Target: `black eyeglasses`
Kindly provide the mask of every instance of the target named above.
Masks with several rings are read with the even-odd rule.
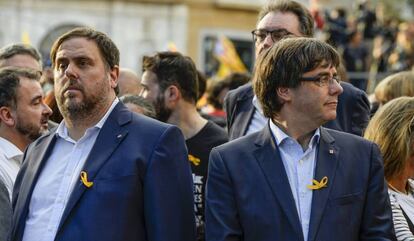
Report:
[[[272,39],[274,43],[280,40],[285,37],[291,36],[295,36],[294,34],[290,32],[285,29],[277,29],[269,31],[270,30],[260,29],[256,29],[251,32],[253,37],[253,41],[255,42],[262,43],[266,38],[269,33]]]
[[[329,75],[316,75],[318,76],[306,77],[301,77],[301,80],[304,81],[309,81],[313,82],[319,86],[321,86],[320,87],[333,85],[334,83],[338,84],[340,83],[340,79],[339,76],[336,75],[331,78]]]

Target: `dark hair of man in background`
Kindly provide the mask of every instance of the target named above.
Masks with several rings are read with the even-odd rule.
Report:
[[[141,109],[144,115],[155,119],[156,117],[156,115],[154,107],[151,103],[144,98],[140,96],[136,95],[125,95],[120,97],[120,101],[125,104],[131,103],[131,104],[135,105]]]
[[[273,12],[292,13],[298,17],[299,23],[299,30],[304,36],[311,37],[314,35],[314,20],[312,16],[308,10],[302,5],[294,1],[284,0],[282,1],[270,1],[265,5],[263,7],[259,13],[258,18],[257,25],[268,13]]]
[[[144,56],[143,61],[143,71],[150,71],[156,74],[159,83],[160,89],[160,93],[164,91],[168,86],[172,85],[176,85],[179,89],[184,99],[195,104],[198,98],[198,75],[193,61],[188,57],[181,54],[177,52],[159,52],[153,56]],[[177,71],[178,68],[181,71]]]
[[[41,55],[38,50],[33,47],[29,45],[21,44],[13,44],[4,47],[0,49],[0,60],[5,60],[10,58],[16,55],[28,55],[32,57],[40,63],[38,64],[42,67]]]
[[[12,67],[6,67],[1,69],[0,74],[0,106],[8,106],[6,107],[16,108],[17,102],[17,90],[19,86],[20,81],[20,77],[23,77],[34,80],[39,80],[41,74],[36,71],[31,69],[27,69]]]
[[[335,67],[339,66],[340,60],[339,55],[335,49],[329,45],[325,45],[316,40],[303,41],[304,38],[300,38],[284,39],[275,44],[282,47],[273,47],[263,52],[263,58],[259,59],[256,65],[253,84],[255,92],[259,100],[262,104],[264,115],[269,118],[273,118],[276,113],[279,112],[283,105],[279,98],[275,95],[276,91],[279,87],[295,88],[299,86],[301,82],[300,78],[303,73],[313,70],[317,67],[324,61],[330,63]],[[304,48],[304,44],[306,44],[307,53],[300,52]],[[277,71],[281,69],[288,69],[291,71]],[[279,56],[291,56],[289,57],[279,58]]]

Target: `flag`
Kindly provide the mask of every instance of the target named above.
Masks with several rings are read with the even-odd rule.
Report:
[[[171,41],[168,42],[167,50],[173,52],[178,52],[178,49],[175,43]]]
[[[27,31],[23,31],[21,38],[22,43],[28,45],[32,44],[31,43],[30,39],[29,34]]]
[[[230,74],[234,72],[238,72],[243,73],[248,72],[246,67],[240,58],[232,41],[224,36],[220,36],[217,40],[214,50],[214,54],[220,63],[219,69],[215,75],[219,78],[223,78]]]

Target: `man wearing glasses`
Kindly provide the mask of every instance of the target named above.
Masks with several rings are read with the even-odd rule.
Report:
[[[266,49],[270,47],[281,39],[287,37],[312,37],[314,33],[314,21],[309,11],[302,5],[294,1],[269,1],[262,9],[259,15],[256,29],[252,31],[253,38],[255,45],[256,58]],[[225,99],[225,109],[227,113],[227,125],[230,140],[261,130],[267,122],[267,118],[264,117],[259,103],[254,95],[251,82],[228,93]],[[338,108],[338,118],[325,124],[325,127],[347,132],[358,135],[362,135],[362,131],[366,126],[369,120],[370,106],[365,93],[347,83],[340,83],[344,89],[344,93],[340,97]]]
[[[213,149],[210,156],[206,201],[206,240],[223,241],[272,241],[276,240],[301,241],[363,241],[374,240],[379,241],[394,240],[391,211],[384,178],[381,156],[376,145],[357,136],[321,127],[325,123],[335,119],[339,96],[343,91],[337,74],[340,58],[336,50],[327,44],[311,38],[298,37],[282,39],[272,47],[262,51],[257,60],[253,81],[254,91],[261,106],[265,117],[269,119],[265,127],[260,131]]]

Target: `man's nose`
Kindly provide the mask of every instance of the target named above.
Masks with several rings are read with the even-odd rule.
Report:
[[[77,74],[75,65],[70,63],[67,67],[65,71],[65,76],[69,78],[70,79],[75,79],[77,78]]]
[[[43,115],[49,116],[48,117],[52,115],[53,113],[52,109],[45,103],[44,102],[42,103],[43,107]]]
[[[263,41],[263,46],[266,50],[266,48],[270,48],[274,43],[274,42],[270,33],[269,34],[268,33]]]
[[[329,88],[331,95],[339,95],[343,92],[343,88],[340,84],[340,82],[333,81],[333,82],[330,86]]]

